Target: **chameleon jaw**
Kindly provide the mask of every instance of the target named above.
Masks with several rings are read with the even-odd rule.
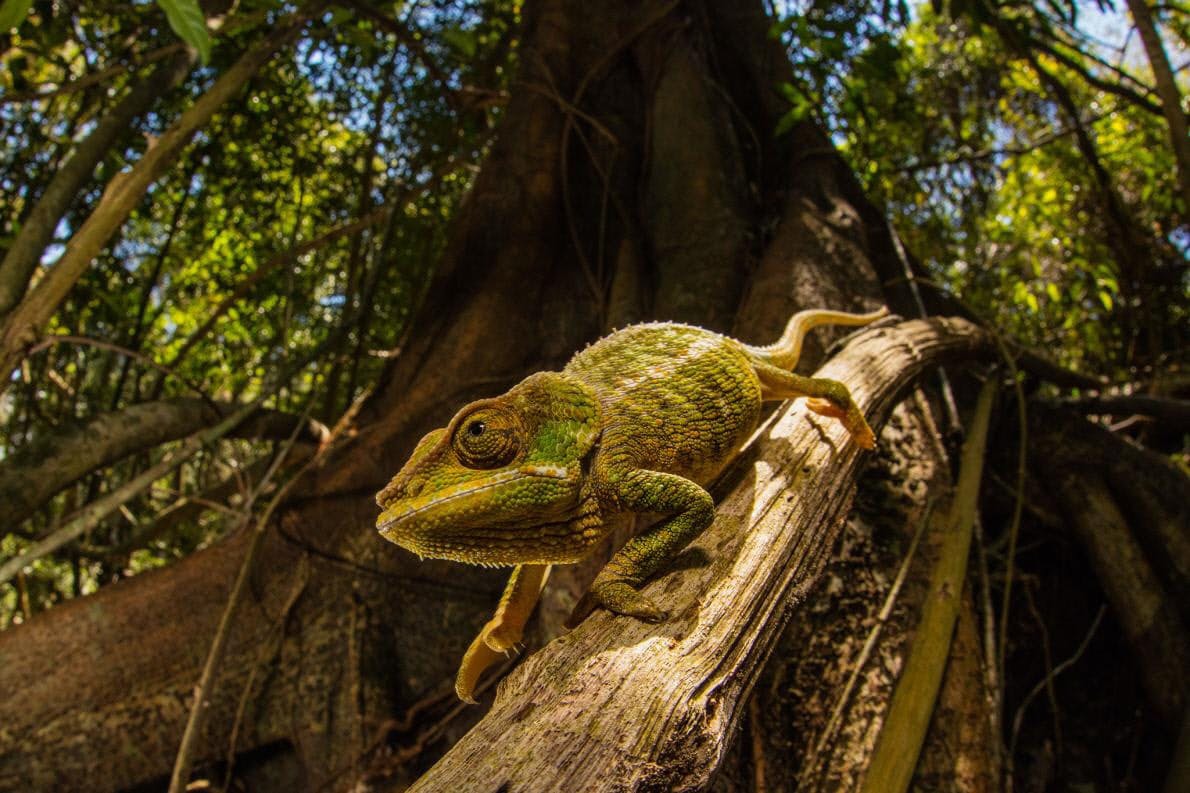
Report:
[[[562,466],[525,465],[513,470],[498,473],[481,483],[466,483],[438,493],[432,500],[400,499],[390,503],[377,521],[378,532],[390,541],[424,558],[442,559],[488,567],[500,567],[524,564],[553,564],[578,562],[603,535],[601,515],[594,499],[580,497],[576,489],[566,485],[578,483],[572,471]],[[547,486],[550,492],[549,506],[529,518],[530,522],[509,523],[485,512],[499,497],[493,498],[492,490],[500,487],[535,486],[535,482]],[[513,494],[524,496],[525,490]]]
[[[404,535],[398,540],[385,532],[385,537],[422,558],[440,559],[484,567],[508,567],[525,564],[568,564],[580,561],[603,535],[599,524],[592,525],[582,517],[527,526],[475,529],[462,527],[448,534],[440,530],[435,532],[433,537]]]

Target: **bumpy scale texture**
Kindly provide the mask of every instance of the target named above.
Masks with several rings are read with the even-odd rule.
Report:
[[[598,575],[587,596],[588,604],[649,621],[664,620],[667,613],[637,590],[713,520],[713,501],[703,486],[723,469],[757,425],[762,401],[806,396],[812,410],[841,420],[859,445],[871,449],[875,439],[843,383],[792,374],[806,331],[820,324],[863,325],[885,315],[883,310],[865,316],[815,309],[794,315],[778,343],[758,348],[695,326],[654,322],[621,329],[578,353],[561,372],[535,373],[503,395],[465,405],[446,427],[424,436],[406,465],[376,497],[383,510],[377,525],[382,535],[416,554],[477,564],[516,566],[496,614],[469,648],[455,685],[460,697],[469,700],[480,673],[518,643],[551,564],[579,561],[605,536],[605,518],[620,512],[648,512],[666,516],[660,523],[628,541]]]

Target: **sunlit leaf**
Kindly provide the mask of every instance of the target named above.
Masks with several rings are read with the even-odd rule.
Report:
[[[32,4],[32,0],[5,0],[0,7],[0,31],[8,31],[20,25],[25,19]]]
[[[197,0],[156,0],[157,4],[164,12],[170,26],[179,37],[198,51],[201,60],[204,64],[209,60],[211,41],[205,18]]]

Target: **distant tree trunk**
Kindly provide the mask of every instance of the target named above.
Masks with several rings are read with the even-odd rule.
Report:
[[[503,575],[436,561],[420,562],[377,537],[373,498],[425,431],[442,424],[466,400],[497,393],[532,371],[555,367],[607,328],[648,317],[692,322],[768,343],[797,307],[859,308],[880,301],[880,286],[905,274],[884,222],[822,133],[805,122],[778,139],[772,132],[786,108],[776,87],[789,79],[789,65],[758,2],[585,3],[578,0],[531,0],[524,5],[519,69],[497,141],[457,216],[448,245],[408,340],[357,417],[349,440],[299,482],[268,528],[196,751],[196,767],[218,781],[229,754],[251,790],[348,789],[363,775],[398,787],[423,772],[482,711],[456,711],[450,686],[461,653],[495,606]],[[249,537],[241,532],[176,564],[58,606],[0,638],[0,788],[117,790],[162,783],[172,764],[194,684]],[[860,518],[846,527],[849,575],[827,595],[852,598],[848,608],[831,613],[802,608],[787,629],[754,694],[762,704],[726,758],[720,785],[752,791],[759,768],[775,779],[791,776],[817,745],[816,789],[859,773],[888,691],[871,685],[845,710],[844,727],[820,742],[850,655],[863,642],[883,588],[852,579],[881,578],[900,564],[899,538],[913,537],[930,492],[948,484],[947,462],[924,396],[897,409],[877,463],[859,486]],[[926,744],[941,769],[974,757],[967,736],[987,729],[982,716],[957,707]],[[545,597],[541,633],[546,638],[592,568],[582,564],[556,577]],[[950,668],[955,702],[981,700],[983,677],[971,659]],[[909,629],[906,617],[885,627],[889,646],[873,675],[886,677]],[[900,287],[889,295],[895,309],[912,313]],[[926,586],[920,581],[903,600],[906,615]],[[806,356],[811,366],[823,350],[820,337]]]
[[[1146,0],[1126,0],[1129,10],[1138,31],[1155,78],[1156,92],[1161,99],[1162,111],[1165,117],[1177,168],[1178,180],[1185,216],[1190,216],[1190,124],[1182,106],[1181,95],[1168,56]]]

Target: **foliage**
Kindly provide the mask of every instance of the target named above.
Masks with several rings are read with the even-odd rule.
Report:
[[[157,0],[157,4],[161,8],[174,32],[190,45],[197,49],[204,64],[209,60],[211,43],[211,39],[206,26],[205,17],[196,0]]]
[[[1124,382],[1154,375],[1185,356],[1190,305],[1184,257],[1190,241],[1184,208],[1178,207],[1174,162],[1161,115],[1128,97],[1152,83],[1142,56],[1130,55],[1119,68],[1102,62],[1109,53],[1076,23],[1100,12],[1079,3],[1044,9],[1030,5],[987,6],[975,3],[939,11],[927,5],[894,13],[864,4],[809,4],[779,30],[798,64],[798,85],[786,86],[793,115],[816,111],[863,180],[870,195],[885,205],[908,249],[921,254],[931,276],[1006,331],[1069,366]],[[1104,191],[1074,132],[1082,124],[1144,250],[1145,271],[1124,282],[1128,267],[1112,244],[1120,232],[1105,210]],[[1066,114],[1040,70],[1053,74],[1081,110],[1077,119]],[[1125,91],[1117,94],[1087,82],[1086,74]]]

